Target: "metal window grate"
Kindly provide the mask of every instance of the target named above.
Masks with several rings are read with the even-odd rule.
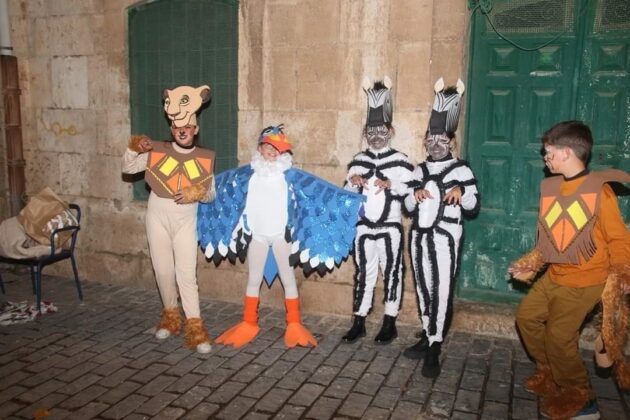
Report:
[[[555,33],[573,30],[574,0],[498,0],[493,2],[493,6],[488,15],[495,29],[504,33]],[[492,31],[492,26],[486,22],[487,30]]]
[[[626,30],[630,29],[630,0],[599,0],[593,30],[595,32],[600,32],[614,30]]]
[[[132,134],[145,134],[156,140],[170,139],[169,125],[162,108],[162,89],[184,85],[199,86],[208,83],[211,87],[211,104],[203,108],[198,119],[200,127],[198,144],[216,151],[215,171],[221,171],[237,165],[237,97],[238,69],[237,65],[238,49],[238,0],[159,0],[143,3],[128,10],[131,121]],[[135,197],[140,198],[148,196],[143,181],[135,184]]]

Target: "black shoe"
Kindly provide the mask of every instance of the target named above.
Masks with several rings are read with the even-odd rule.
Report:
[[[396,317],[387,315],[384,315],[383,322],[382,326],[379,332],[374,339],[376,344],[382,344],[382,345],[391,343],[397,336],[397,330],[395,325]]]
[[[441,342],[435,342],[429,346],[421,372],[422,376],[429,378],[434,378],[438,377],[441,371],[439,360],[439,358],[441,351]]]
[[[408,358],[417,360],[424,358],[426,354],[429,347],[429,341],[425,331],[423,330],[419,337],[421,338],[417,343],[410,347],[409,347],[403,351],[403,355]]]
[[[365,317],[356,315],[355,314],[353,324],[351,328],[342,338],[342,340],[348,343],[354,343],[358,339],[366,336],[365,321]]]

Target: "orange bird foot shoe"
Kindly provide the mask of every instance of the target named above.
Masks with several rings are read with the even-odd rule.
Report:
[[[233,346],[238,348],[252,341],[256,336],[260,330],[260,328],[257,324],[253,324],[243,321],[232,327],[219,336],[215,341],[216,343]]]
[[[284,339],[287,347],[292,348],[298,346],[307,347],[311,344],[313,347],[317,346],[317,341],[309,331],[300,323],[296,322],[288,323],[286,330]]]

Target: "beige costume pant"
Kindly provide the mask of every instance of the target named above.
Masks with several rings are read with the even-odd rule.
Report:
[[[152,192],[149,198],[146,219],[146,227],[150,253],[158,287],[164,307],[169,308],[177,307],[178,289],[186,319],[200,318],[199,298],[196,275],[197,245],[196,223],[197,219],[197,203],[187,204],[176,204],[173,200],[159,197]]]
[[[589,377],[579,352],[580,327],[587,315],[600,300],[604,285],[600,285],[581,288],[562,286],[552,282],[546,273],[542,278],[537,281],[517,309],[516,322],[527,350],[536,362],[550,365],[554,381],[561,386],[580,386],[589,387]]]

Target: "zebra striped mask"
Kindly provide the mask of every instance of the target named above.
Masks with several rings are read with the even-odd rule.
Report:
[[[460,101],[465,89],[464,83],[458,79],[456,86],[451,86],[444,90],[444,82],[441,77],[434,85],[435,97],[433,106],[429,122],[429,135],[438,135],[446,134],[449,138],[453,138],[457,129],[460,111]]]
[[[368,102],[367,119],[366,126],[371,127],[386,125],[390,128],[393,120],[393,103],[390,90],[392,83],[389,77],[385,76],[382,82],[378,81],[371,86],[369,78],[364,78],[362,86],[367,95]]]

